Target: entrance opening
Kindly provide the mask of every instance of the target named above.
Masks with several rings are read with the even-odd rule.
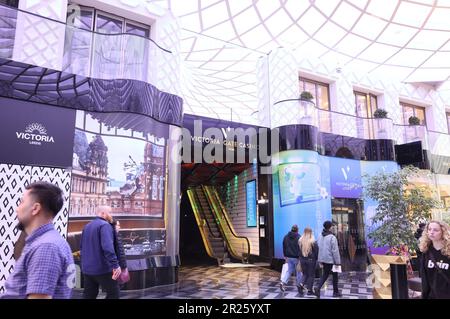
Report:
[[[367,266],[367,249],[364,231],[364,222],[362,201],[358,199],[348,198],[332,198],[332,220],[337,226],[335,229],[335,234],[338,240],[341,262],[343,271],[365,271]]]
[[[257,179],[256,168],[251,170],[252,164],[248,163],[239,164],[225,163],[190,163],[182,165],[181,179],[182,195],[180,210],[180,252],[181,263],[194,265],[213,264],[220,265],[231,262],[248,261],[250,254],[250,240],[258,240],[257,231],[247,230],[245,219],[245,192],[243,188],[247,180]],[[230,188],[229,192],[225,191]]]

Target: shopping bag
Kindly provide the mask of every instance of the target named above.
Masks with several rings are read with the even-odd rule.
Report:
[[[284,282],[286,279],[288,272],[288,263],[284,263],[282,267],[281,275],[280,280]]]
[[[333,265],[332,268],[332,272],[341,273],[342,271],[341,265]]]
[[[130,279],[129,271],[126,267],[125,269],[123,269],[117,280],[120,283],[118,284],[123,284],[127,283]]]

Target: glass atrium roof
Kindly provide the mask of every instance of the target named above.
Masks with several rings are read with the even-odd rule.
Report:
[[[258,58],[279,47],[293,48],[297,59],[311,58],[318,59],[331,66],[353,70],[381,78],[386,77],[405,82],[431,82],[435,84],[450,79],[450,0],[252,0],[161,0],[153,2],[172,11],[180,20],[182,31],[182,54],[185,61],[184,70],[187,86],[185,94],[187,113],[201,113],[207,109],[221,118],[230,119],[232,108],[233,120],[250,122],[248,117],[254,117],[257,109],[256,82],[256,66]]]

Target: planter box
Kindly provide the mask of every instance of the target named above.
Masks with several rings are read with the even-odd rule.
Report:
[[[392,299],[391,283],[390,268],[390,264],[406,264],[406,259],[400,256],[380,255],[371,255],[371,262],[373,274],[372,280],[373,288],[373,299]]]

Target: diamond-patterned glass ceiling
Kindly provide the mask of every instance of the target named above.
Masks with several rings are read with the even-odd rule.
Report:
[[[259,57],[280,46],[294,49],[298,60],[306,58],[320,59],[328,64],[378,76],[408,82],[440,82],[450,79],[450,0],[252,0],[161,0],[153,2],[170,9],[180,20],[182,30],[182,53],[185,60],[186,71],[189,75],[189,89],[184,90],[188,113],[212,112],[221,118],[230,119],[230,113],[234,116],[233,120],[249,122],[257,109],[256,86],[256,62]]]

